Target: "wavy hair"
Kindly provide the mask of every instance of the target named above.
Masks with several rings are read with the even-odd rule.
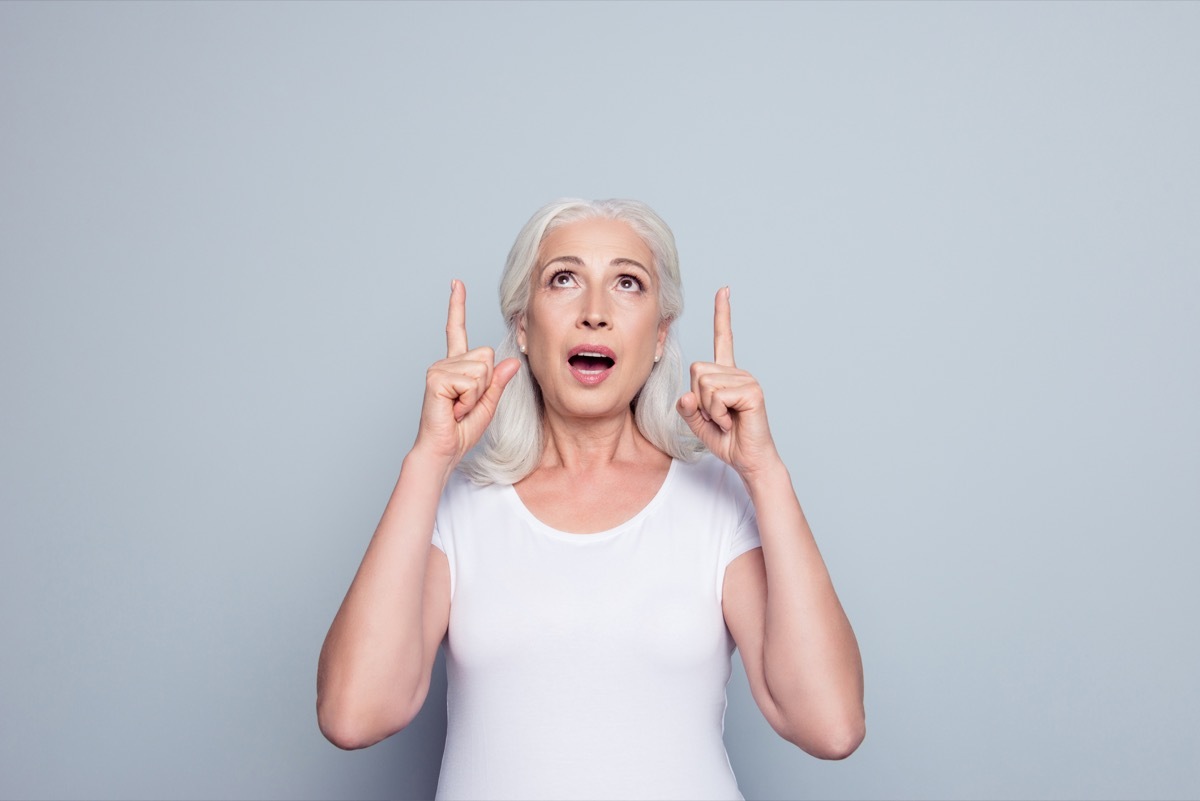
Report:
[[[659,319],[673,322],[683,313],[683,298],[678,255],[673,235],[666,223],[647,205],[638,201],[619,199],[593,201],[566,198],[545,205],[532,216],[519,233],[509,253],[499,289],[501,311],[508,331],[496,354],[498,360],[511,357],[522,359],[523,367],[507,385],[493,419],[479,444],[466,456],[459,468],[476,484],[514,484],[532,472],[540,462],[544,445],[542,396],[517,343],[518,321],[531,300],[531,277],[542,241],[552,230],[572,222],[596,218],[618,220],[628,224],[645,242],[653,254],[659,287]],[[682,356],[673,328],[669,328],[661,359],[653,367],[646,382],[632,402],[635,424],[646,439],[669,456],[692,462],[703,448],[677,413],[674,405],[684,389]]]

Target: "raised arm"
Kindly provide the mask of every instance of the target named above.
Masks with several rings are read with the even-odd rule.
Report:
[[[317,680],[317,712],[320,729],[334,745],[349,749],[369,746],[405,727],[419,711],[428,691],[435,654],[448,627],[450,597],[449,567],[445,555],[430,543],[438,501],[449,475],[468,450],[478,441],[492,418],[503,389],[519,368],[519,360],[509,358],[493,366],[494,354],[490,347],[468,350],[465,322],[465,285],[453,281],[446,329],[448,357],[429,367],[417,439],[404,459],[399,478],[358,570],[327,635],[320,655]]]
[[[691,365],[692,390],[679,400],[678,410],[707,448],[739,472],[756,509],[762,546],[736,558],[726,570],[722,602],[726,622],[739,648],[753,694],[764,715],[777,732],[815,757],[841,759],[854,751],[865,735],[862,665],[856,638],[839,600],[793,488],[789,474],[775,448],[768,426],[762,390],[754,377],[735,366],[728,288],[717,292],[714,319],[714,362]]]

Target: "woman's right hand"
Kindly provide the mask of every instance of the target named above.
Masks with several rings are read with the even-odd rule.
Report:
[[[487,346],[469,350],[465,321],[466,290],[462,281],[453,280],[446,329],[447,357],[435,363],[428,369],[420,423],[414,450],[444,462],[448,473],[480,439],[494,415],[503,390],[521,366],[518,359],[510,358],[494,365],[494,350]]]
[[[465,288],[459,280],[452,283],[447,327],[447,357],[429,368],[416,443],[403,462],[397,483],[357,573],[330,628],[319,658],[317,708],[319,725],[326,737],[341,748],[361,748],[376,742],[407,726],[420,710],[429,689],[434,660],[447,631],[450,609],[450,568],[444,552],[431,543],[439,500],[449,474],[470,448],[477,443],[493,417],[504,388],[520,367],[519,359],[507,359],[495,366],[492,348],[468,349],[465,322]]]

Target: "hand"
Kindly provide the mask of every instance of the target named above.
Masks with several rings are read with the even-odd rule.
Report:
[[[492,347],[482,347],[469,351],[465,320],[466,289],[462,282],[455,280],[452,284],[446,329],[447,357],[435,363],[428,369],[420,423],[414,450],[430,453],[449,461],[450,466],[456,465],[481,437],[494,416],[502,391],[521,366],[518,359],[509,358],[493,366],[495,356]]]
[[[676,408],[694,433],[710,451],[734,468],[744,479],[779,462],[779,457],[770,434],[761,387],[750,374],[735,367],[729,291],[726,286],[716,293],[714,319],[714,362],[694,362],[690,368],[691,390],[679,399]]]

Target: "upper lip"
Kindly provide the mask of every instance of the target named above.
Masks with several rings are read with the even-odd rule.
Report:
[[[611,360],[615,363],[617,359],[615,352],[606,346],[594,344],[583,344],[573,347],[568,354],[568,360],[579,355],[585,355],[605,357]]]

